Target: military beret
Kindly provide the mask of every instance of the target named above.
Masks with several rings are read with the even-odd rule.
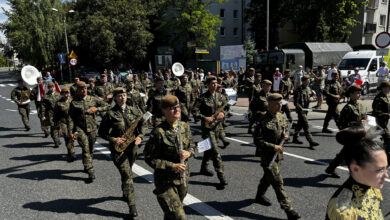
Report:
[[[305,75],[301,77],[301,81],[304,81],[310,79],[309,75]]]
[[[256,72],[255,77],[262,77],[262,74],[261,73],[257,73]]]
[[[126,93],[126,89],[125,89],[121,87],[118,87],[114,89],[113,94],[114,97],[119,94]]]
[[[106,77],[108,76],[105,74],[101,74],[101,78]]]
[[[213,76],[209,76],[206,80],[206,84],[208,84],[214,80],[218,80],[217,79],[216,77],[212,75]]]
[[[254,71],[256,70],[252,67],[248,70],[253,71]]]
[[[272,82],[269,80],[264,80],[263,79],[262,84],[271,85],[272,85]]]
[[[133,82],[135,81],[131,78],[127,79],[126,82],[127,84],[131,82]]]
[[[283,72],[286,73],[290,73],[292,71],[289,69],[287,69]]]
[[[267,97],[267,101],[279,101],[283,99],[282,95],[278,93],[274,93],[268,96]]]
[[[74,80],[79,80],[79,77],[75,77]]]
[[[167,95],[162,98],[160,106],[162,110],[163,109],[164,109],[175,106],[179,104],[179,101],[177,97],[173,95]]]
[[[48,87],[54,87],[54,83],[50,82],[49,84],[48,82]]]
[[[70,91],[69,87],[65,87],[61,89],[61,93],[70,92]]]
[[[91,78],[87,81],[89,82],[92,83],[90,82],[94,83],[97,81],[93,78]]]
[[[77,82],[76,86],[78,87],[76,88],[85,88],[86,87],[86,83],[82,81],[78,82]]]
[[[380,84],[379,88],[390,87],[390,82],[388,81],[384,81]]]
[[[347,90],[346,95],[348,96],[356,91],[362,91],[362,88],[360,86],[356,85],[351,85]]]

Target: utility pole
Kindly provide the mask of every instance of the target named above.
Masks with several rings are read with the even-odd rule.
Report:
[[[267,30],[266,35],[267,33],[266,40],[266,51],[270,50],[269,49],[269,22],[270,14],[269,16],[270,11],[269,6],[269,0],[267,0],[267,20],[266,18],[267,22]]]

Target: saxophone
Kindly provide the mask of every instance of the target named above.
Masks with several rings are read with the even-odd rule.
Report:
[[[129,128],[126,131],[121,137],[127,140],[123,143],[121,144],[115,144],[115,150],[120,153],[126,150],[129,145],[136,139],[136,136],[134,135],[134,131],[137,126],[139,121],[143,118],[143,115],[141,115],[134,121],[133,121]]]
[[[205,121],[205,127],[208,129],[213,129],[219,122],[220,121],[216,120],[217,115],[224,110],[224,109],[228,104],[228,102],[227,102],[219,108],[217,110],[211,117],[214,119],[212,120],[214,121],[210,122]]]

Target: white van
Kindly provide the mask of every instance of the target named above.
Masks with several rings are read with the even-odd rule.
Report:
[[[382,59],[382,56],[376,56],[376,50],[361,50],[359,51],[348,52],[339,63],[338,68],[341,72],[343,78],[347,77],[349,70],[352,75],[356,67],[359,67],[359,73],[361,76],[363,82],[362,87],[363,89],[362,94],[367,94],[371,90],[375,90],[377,86],[378,79],[376,76],[376,72]]]

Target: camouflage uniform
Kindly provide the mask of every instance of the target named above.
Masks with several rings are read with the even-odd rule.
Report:
[[[293,90],[293,85],[290,79],[291,78],[283,77],[280,83],[279,89],[279,93],[282,95],[284,100],[289,101],[289,99],[290,91]],[[289,121],[293,121],[292,120],[291,112],[288,106],[288,104],[286,104],[282,106],[282,113],[283,111],[286,115]]]
[[[197,79],[193,78],[190,82],[191,84],[193,95],[194,100],[197,100],[199,98],[201,91],[202,85],[202,81],[199,79]],[[194,115],[194,120],[196,124],[197,120]]]
[[[264,90],[261,90],[258,95],[257,97],[253,97],[253,99],[251,103],[250,104],[249,108],[252,113],[252,118],[250,123],[254,124],[259,118],[261,114],[261,112],[263,112],[267,111],[268,107],[267,97],[271,94],[269,92],[265,94]]]
[[[97,87],[95,86],[93,87],[88,87],[87,90],[87,94],[90,96],[98,97],[97,92]],[[73,95],[72,97],[74,97]]]
[[[31,90],[24,86],[21,88],[18,87],[12,90],[11,94],[11,98],[15,103],[22,102],[22,103],[28,101],[30,98]],[[30,104],[28,103],[26,104],[18,104],[18,110],[21,117],[24,125],[27,130],[29,130],[30,129],[29,124]]]
[[[142,83],[145,89],[146,94],[147,96],[149,92],[153,86],[153,85],[152,81],[148,78],[147,78],[143,80]]]
[[[53,92],[49,92],[43,96],[42,104],[41,115],[46,118],[46,123],[51,126],[50,127],[50,134],[54,142],[55,146],[55,147],[59,147],[60,143],[59,132],[59,127],[55,126],[53,118],[54,118],[54,109],[57,101],[61,99],[61,95],[57,92],[55,91]]]
[[[75,97],[76,96],[77,86],[75,82],[70,88],[70,92],[72,97]]]
[[[336,95],[340,95],[340,97],[343,93],[342,87],[338,81],[333,81],[333,80],[325,87],[324,92],[325,97],[326,95],[326,101],[328,106],[328,110],[325,117],[323,128],[324,131],[328,128],[329,122],[333,117],[335,121],[338,128],[339,126],[339,118],[340,114],[338,109],[337,108],[340,99],[335,98]]]
[[[261,89],[261,83],[259,82],[260,83],[255,83],[252,85],[251,94],[251,99],[249,101],[249,106],[255,106],[252,103],[254,99],[254,97],[259,97],[259,96]],[[254,122],[253,118],[254,114],[249,107],[248,112],[248,117],[247,115],[249,122],[248,133],[251,133],[252,131],[253,126]]]
[[[126,104],[129,106],[134,106],[140,108],[144,114],[146,112],[145,103],[145,102],[142,96],[141,98],[140,92],[134,89],[131,91],[127,91],[127,99]]]
[[[68,117],[69,107],[72,100],[73,99],[69,98],[62,97],[56,104],[54,110],[54,118],[53,116],[54,125],[58,127],[59,126],[62,132],[63,138],[64,136],[65,144],[67,149],[68,157],[73,156],[71,157],[75,157],[74,155],[75,153],[73,140],[72,142],[70,135],[67,121]]]
[[[178,130],[177,123],[176,122],[173,126],[166,121],[163,121],[161,124],[154,128],[144,150],[145,160],[148,165],[154,169],[154,183],[156,188],[153,192],[157,197],[157,199],[164,213],[164,219],[178,219],[183,220],[187,219],[183,207],[182,203],[188,191],[189,173],[189,168],[188,161],[185,161],[186,167],[185,178],[186,182],[184,184],[184,181],[180,174],[176,173],[172,170],[173,164],[180,163],[179,138],[176,130]],[[195,154],[193,141],[190,126],[185,122],[181,122],[181,133],[183,146],[183,150],[189,151],[193,155]]]
[[[84,99],[76,96],[70,104],[69,109],[68,125],[69,129],[69,133],[73,133],[77,132],[77,138],[78,142],[82,149],[83,161],[85,171],[89,173],[93,173],[94,171],[92,161],[93,158],[94,144],[96,140],[96,132],[97,128],[96,113],[90,114],[86,112],[89,108],[93,107],[97,107],[98,111],[109,111],[109,105],[103,101],[100,101],[98,98],[87,95]]]
[[[37,112],[38,117],[40,121],[41,126],[41,130],[45,133],[45,137],[47,137],[49,134],[49,126],[45,124],[45,123],[42,119],[42,100],[40,101],[38,101],[38,93],[39,85],[35,87],[34,87],[31,92],[30,99],[33,100],[34,100]]]
[[[283,158],[283,153],[279,152],[274,163],[269,168],[269,165],[275,153],[275,145],[278,145],[282,140],[283,136],[283,132],[287,127],[287,122],[281,113],[279,112],[275,115],[274,115],[267,111],[266,115],[262,115],[255,128],[254,136],[254,142],[256,146],[256,155],[261,157],[261,165],[264,171],[264,173],[259,185],[258,186],[257,194],[256,198],[264,196],[267,190],[270,185],[274,188],[276,195],[282,209],[286,211],[292,210],[291,202],[286,193],[284,189],[283,183],[283,179],[280,173],[280,163]]]
[[[134,89],[138,91],[139,92],[145,93],[146,90],[145,89],[144,85],[139,81],[134,81]]]
[[[181,117],[182,121],[188,122],[190,118],[191,109],[193,105],[194,101],[194,99],[191,86],[188,82],[186,85],[182,85],[177,88],[174,92],[174,95],[178,98],[180,102],[181,112]]]
[[[153,126],[155,127],[162,122],[163,118],[164,118],[161,110],[160,105],[161,101],[164,96],[169,94],[166,90],[162,90],[161,92],[156,89],[153,89],[149,94],[149,96],[146,107],[147,106],[146,110],[153,114]]]
[[[121,176],[123,197],[125,198],[129,206],[135,205],[135,197],[134,193],[132,167],[138,154],[138,146],[133,141],[122,153],[115,151],[115,145],[114,138],[122,137],[130,126],[140,117],[142,117],[143,114],[141,110],[135,106],[128,106],[123,110],[121,106],[115,105],[112,109],[107,112],[100,125],[98,134],[103,138],[109,141],[110,145],[111,157]],[[141,118],[138,122],[133,134],[136,137],[143,139],[147,129],[146,121]]]
[[[390,135],[388,127],[388,123],[390,116],[390,99],[389,95],[385,95],[383,92],[379,92],[372,103],[373,115],[376,119],[377,124],[382,128],[383,128],[385,132],[383,135],[384,145],[386,149],[389,158],[390,154]]]
[[[245,80],[245,90],[247,95],[250,101],[252,98],[252,89],[254,82],[254,76],[250,77],[246,77]]]
[[[170,90],[175,90],[177,88],[178,84],[176,80],[170,79],[166,79],[165,78],[164,83],[165,88],[168,88]]]
[[[222,159],[218,149],[218,144],[217,139],[220,135],[223,130],[222,123],[218,123],[215,127],[210,129],[205,127],[205,118],[213,116],[218,109],[224,105],[227,101],[223,99],[222,95],[216,92],[214,97],[209,90],[199,97],[194,106],[193,112],[195,113],[196,117],[201,119],[202,139],[210,138],[212,145],[211,149],[205,151],[202,161],[201,170],[207,170],[209,160],[212,160],[216,172],[221,183],[226,181],[224,171],[224,167]],[[226,111],[222,111],[226,115]]]

